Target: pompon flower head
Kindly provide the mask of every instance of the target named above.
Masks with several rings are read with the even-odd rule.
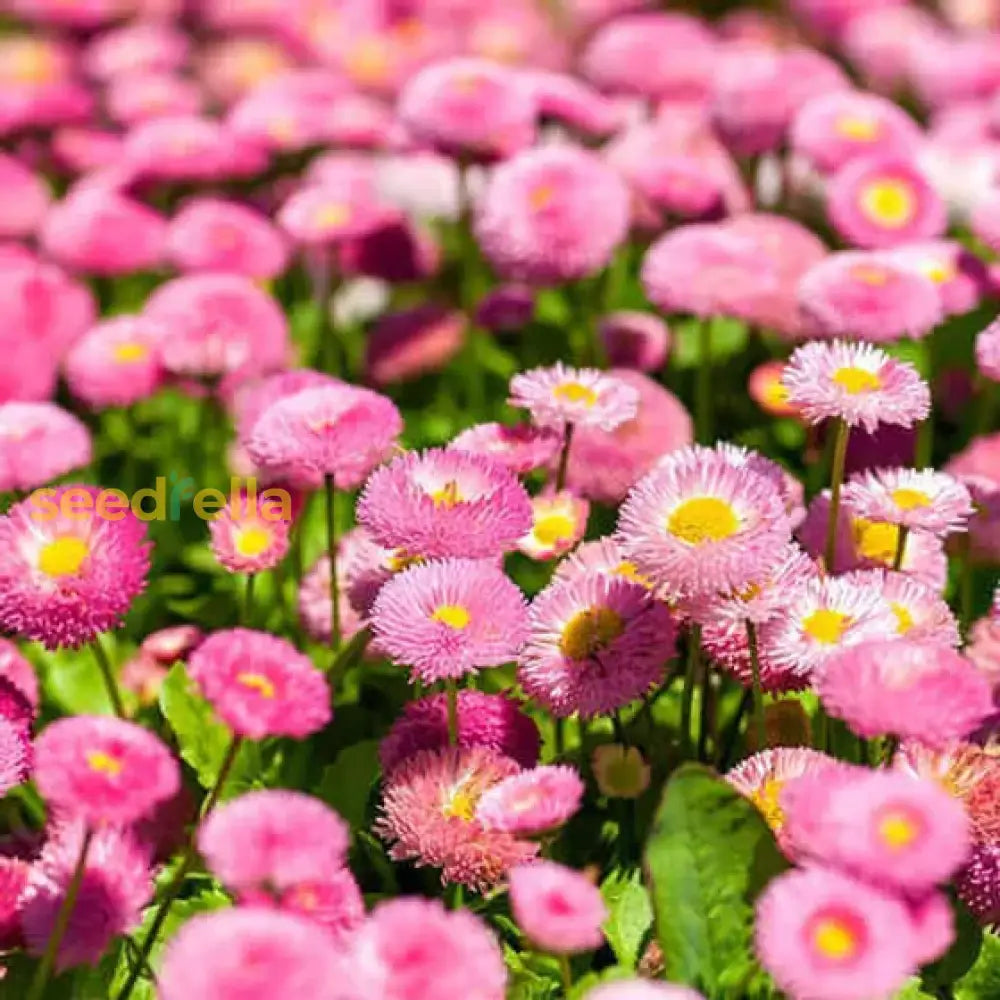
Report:
[[[497,423],[486,423],[473,426],[459,433],[450,443],[449,448],[483,455],[505,466],[518,476],[538,469],[547,468],[555,462],[561,446],[561,436],[550,428],[542,428],[527,424],[508,426]]]
[[[514,919],[534,946],[548,953],[567,955],[600,948],[604,941],[602,926],[609,915],[599,888],[578,871],[553,862],[544,860],[520,866],[510,873],[509,890]]]
[[[46,215],[50,201],[49,189],[40,177],[14,156],[2,154],[0,160],[0,238],[23,238],[32,236]]]
[[[339,179],[335,182],[309,182],[291,194],[278,212],[277,220],[283,231],[298,244],[310,247],[331,246],[362,238],[374,232],[396,214],[376,198],[375,193],[365,186]]]
[[[300,620],[310,636],[320,642],[330,642],[332,626],[331,575],[329,555],[323,555],[304,573],[299,587],[298,610]],[[347,639],[355,635],[362,625],[371,607],[365,608],[363,616],[351,598],[351,586],[348,582],[346,560],[338,555],[337,566],[342,638]],[[348,548],[342,539],[339,546],[340,555],[344,555]],[[384,579],[388,579],[394,573],[390,570],[385,572]],[[376,581],[374,575],[370,582],[373,586]]]
[[[101,826],[92,833],[78,893],[56,959],[56,968],[61,971],[82,964],[96,965],[114,939],[137,929],[141,922],[143,908],[152,900],[154,886],[148,856],[129,830],[113,826]],[[44,952],[67,896],[81,850],[85,827],[79,823],[66,823],[50,831],[50,838],[32,868],[20,902],[20,921],[29,952],[38,956]]]
[[[316,489],[322,485],[328,475],[341,489],[353,489],[360,485],[374,468],[389,455],[402,428],[402,419],[394,403],[387,397],[370,390],[343,384],[306,389],[278,400],[264,410],[254,425],[246,446],[255,464],[273,477],[303,488]]]
[[[40,695],[38,679],[33,666],[21,652],[16,643],[0,637],[0,682],[9,683],[20,693],[31,708],[33,718],[37,713],[40,702]]]
[[[239,902],[244,905],[274,906],[283,911],[309,920],[323,927],[338,945],[346,945],[354,933],[364,924],[366,915],[364,899],[356,879],[348,867],[342,867],[331,870],[326,870],[320,879],[298,883],[276,896],[265,890],[254,890],[240,894]]]
[[[983,926],[996,925],[1000,920],[1000,841],[974,844],[968,865],[957,875],[956,884],[960,897]]]
[[[188,661],[188,672],[221,718],[236,735],[258,740],[268,736],[288,736],[301,739],[321,729],[331,718],[329,688],[326,679],[307,656],[298,652],[289,642],[276,636],[247,629],[232,629],[213,633],[195,649]]]
[[[990,685],[969,660],[948,647],[904,640],[873,639],[830,656],[818,680],[818,692],[827,711],[835,717],[843,719],[854,732],[866,738],[889,734],[904,738],[917,738],[935,747],[966,736],[994,713]]]
[[[93,827],[102,823],[126,825],[141,819],[159,803],[175,795],[180,787],[180,768],[165,745],[152,733],[135,724],[107,716],[74,716],[57,720],[46,727],[35,742],[35,780],[42,797],[61,815],[81,818]]]
[[[98,499],[100,491],[92,486],[68,485],[55,488],[14,505],[0,520],[0,622],[10,632],[40,642],[52,650],[61,645],[78,646],[117,626],[147,582],[150,544],[146,541],[146,526],[127,509],[124,493],[115,504]]]
[[[917,969],[917,944],[908,908],[901,899],[831,869],[814,867],[790,870],[772,880],[756,903],[756,950],[760,960],[782,991],[798,1000],[820,996],[842,1000],[862,1000],[893,995]]]
[[[318,799],[295,791],[269,789],[245,794],[217,807],[202,821],[197,838],[198,847],[213,874],[227,887],[237,890],[265,887],[283,891],[299,883],[322,879],[344,864],[349,843],[349,829],[340,816]]]
[[[517,374],[511,379],[509,405],[529,411],[535,424],[542,427],[561,429],[567,424],[611,431],[635,417],[638,410],[639,395],[633,387],[595,369],[575,369],[558,362],[553,367],[535,369]]]
[[[671,333],[666,323],[658,316],[648,312],[619,310],[605,315],[600,319],[598,331],[611,367],[631,368],[646,372],[655,372],[660,370],[666,362],[671,343]]]
[[[945,316],[962,315],[975,309],[987,293],[989,285],[989,274],[983,262],[969,251],[957,240],[939,239],[902,244],[886,252],[889,259],[905,269],[928,278],[937,288]]]
[[[840,169],[829,182],[827,193],[828,214],[833,225],[840,235],[857,246],[870,249],[892,247],[908,241],[937,238],[944,233],[947,223],[945,204],[912,160],[896,155],[873,155],[853,160]]]
[[[843,252],[831,255],[811,268],[802,278],[798,287],[798,298],[807,329],[824,338],[850,337],[875,343],[889,343],[905,337],[916,339],[924,338],[943,318],[942,300],[938,289],[929,278],[903,266],[884,253]]]
[[[157,984],[161,1000],[216,1000],[221,997],[238,997],[242,1000],[268,1000],[277,995],[308,997],[312,1000],[336,1000],[340,998],[337,963],[338,951],[325,930],[308,919],[273,909],[258,907],[239,907],[196,916],[185,924],[166,946]]]
[[[975,343],[975,352],[977,368],[987,379],[996,382],[1000,382],[1000,322],[995,321],[977,335]]]
[[[229,500],[227,504],[209,523],[212,551],[219,563],[232,573],[254,573],[273,568],[282,560],[288,551],[291,522],[290,502],[280,503],[271,498],[250,499],[244,491]]]
[[[880,469],[855,475],[843,488],[843,501],[855,516],[896,525],[915,531],[922,531],[941,536],[964,530],[974,511],[969,491],[959,480],[947,474],[930,469],[901,469]]]
[[[4,716],[0,716],[0,796],[6,795],[9,790],[23,783],[28,777],[31,769],[32,751],[30,736],[25,727]]]
[[[511,698],[503,694],[491,694],[468,689],[457,692],[457,747],[465,750],[482,747],[512,759],[524,768],[534,768],[539,758],[541,740],[537,725]],[[408,702],[379,747],[379,755],[383,773],[388,775],[399,765],[423,750],[445,750],[449,744],[447,696],[443,693]]]
[[[521,836],[536,837],[551,833],[563,825],[579,810],[585,789],[579,774],[575,768],[565,765],[546,765],[527,770],[502,781],[485,792],[477,805],[476,818],[487,830],[497,830]]]
[[[165,373],[159,356],[158,345],[166,337],[166,331],[157,323],[142,316],[117,316],[98,323],[73,344],[63,361],[65,377],[71,393],[77,399],[94,409],[130,405],[155,393],[163,383]]]
[[[20,921],[21,900],[32,870],[30,863],[15,857],[0,856],[0,946],[7,950],[22,948],[25,944]]]
[[[43,402],[7,402],[0,405],[0,492],[25,492],[40,486],[73,470],[88,465],[92,454],[91,433],[79,419],[55,404]]]
[[[357,504],[357,520],[379,544],[414,555],[430,557],[461,556],[471,558],[487,558],[515,548],[517,541],[532,527],[532,510],[529,495],[513,473],[502,464],[484,456],[455,450],[431,449],[421,453],[412,452],[400,456],[371,475]]]
[[[630,580],[596,573],[569,581],[554,581],[533,600],[530,613],[530,636],[520,655],[518,679],[527,694],[561,719],[577,713],[584,717],[608,714],[642,697],[663,679],[666,664],[675,652],[676,630],[667,607],[654,599],[644,586]]]
[[[538,855],[538,845],[504,832],[487,830],[476,818],[478,803],[487,790],[522,770],[513,760],[483,746],[469,749],[449,748],[420,751],[398,765],[388,777],[383,793],[382,810],[374,829],[390,847],[390,856],[397,861],[410,860],[417,864],[441,869],[442,881],[462,884],[477,891],[486,891],[504,877],[511,868]]]
[[[310,369],[292,369],[274,373],[255,379],[242,382],[236,389],[230,402],[230,406],[239,440],[245,444],[251,436],[257,420],[274,402],[307,389],[344,385],[340,380],[321,372]]]
[[[485,257],[503,278],[532,284],[551,285],[585,278],[603,269],[627,234],[631,215],[629,190],[620,175],[593,152],[571,146],[552,145],[525,151],[497,167],[476,207],[474,230]]]
[[[534,560],[549,560],[565,553],[581,540],[586,530],[590,506],[587,501],[576,496],[571,491],[563,491],[557,494],[544,494],[532,498],[534,523],[531,531],[518,541],[518,550]]]
[[[843,419],[850,427],[859,426],[872,433],[881,423],[909,427],[925,419],[930,411],[930,394],[927,385],[912,365],[898,361],[872,345],[834,341],[830,343],[812,342],[799,347],[792,356],[783,376],[783,382],[789,393],[789,402],[797,408],[811,424],[833,418]]]
[[[634,487],[620,510],[617,537],[626,556],[636,564],[640,573],[678,597],[714,591],[739,590],[756,579],[769,559],[790,539],[791,528],[783,502],[770,478],[743,461],[722,451],[695,446],[672,453]]]
[[[958,623],[947,602],[933,589],[925,583],[906,573],[897,572],[867,571],[880,574],[883,597],[888,601],[897,621],[896,635],[911,641],[926,642],[958,648],[961,643]],[[860,572],[853,575],[857,580],[867,574]]]
[[[377,648],[397,663],[410,667],[411,680],[430,684],[441,680],[460,678],[482,667],[499,666],[514,659],[527,636],[527,606],[521,591],[492,560],[445,559],[415,565],[390,579],[382,588],[371,609],[370,624]]]

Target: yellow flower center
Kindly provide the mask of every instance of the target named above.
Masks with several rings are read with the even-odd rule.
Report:
[[[131,342],[121,344],[114,349],[113,356],[115,361],[122,364],[127,364],[137,362],[145,359],[148,355],[149,351],[145,344]]]
[[[920,827],[913,817],[902,811],[891,811],[884,815],[878,823],[878,835],[886,846],[897,851],[906,849],[913,844],[920,834]]]
[[[386,568],[393,572],[399,572],[411,566],[421,564],[423,560],[422,556],[408,554],[404,549],[398,549],[386,559]]]
[[[843,388],[852,395],[879,390],[882,386],[881,378],[876,373],[857,367],[843,367],[834,372],[832,378],[833,382]]]
[[[696,546],[709,542],[717,542],[730,537],[740,530],[740,519],[731,504],[717,497],[697,497],[681,502],[671,513],[668,520],[667,529],[673,536],[692,546]]]
[[[272,540],[271,533],[265,528],[256,526],[243,529],[238,529],[235,534],[235,548],[240,555],[250,558],[257,556],[266,551],[271,544]]]
[[[436,507],[452,508],[465,500],[461,493],[458,484],[455,480],[450,480],[440,489],[431,493],[431,497]]]
[[[780,831],[784,825],[785,817],[780,804],[780,794],[785,783],[773,777],[764,781],[760,788],[754,791],[751,796],[751,800],[773,831]]]
[[[820,608],[815,611],[802,622],[802,626],[805,632],[824,645],[834,645],[839,641],[851,622],[851,616],[833,609]]]
[[[875,522],[864,519],[856,519],[851,523],[857,551],[863,558],[888,565],[893,563],[898,543],[899,531],[898,526],[884,522]]]
[[[319,208],[316,213],[314,219],[316,225],[325,228],[336,228],[345,224],[351,215],[349,207],[341,203],[330,203]]]
[[[956,277],[956,269],[948,263],[943,261],[935,261],[933,262],[927,262],[922,268],[923,274],[936,284],[944,284],[952,280]]]
[[[475,817],[479,796],[474,789],[470,789],[466,784],[459,784],[453,789],[442,807],[442,814],[448,818],[456,818],[466,822],[471,822]]]
[[[640,573],[636,565],[632,562],[627,560],[623,560],[612,571],[614,575],[623,577],[641,585],[649,590],[653,586],[649,578]]]
[[[773,406],[782,406],[788,403],[789,394],[787,389],[778,376],[767,381],[763,388],[763,395],[765,402]]]
[[[529,196],[529,201],[531,208],[537,211],[545,208],[552,203],[555,194],[555,190],[553,186],[549,184],[542,184],[532,190]]]
[[[593,406],[598,400],[598,395],[594,389],[577,382],[566,382],[555,387],[552,391],[554,397],[561,401],[574,404],[580,403],[588,407]]]
[[[52,52],[46,46],[28,43],[19,47],[15,52],[11,61],[11,76],[15,82],[23,84],[42,84],[54,80],[56,73],[57,62]]]
[[[89,547],[86,541],[75,536],[65,536],[56,539],[45,545],[39,555],[39,569],[49,577],[58,577],[76,575],[80,572],[82,565],[89,554]]]
[[[471,621],[471,616],[468,610],[463,606],[450,604],[438,607],[430,617],[434,620],[444,624],[455,630],[465,629]]]
[[[893,491],[891,495],[894,502],[898,507],[904,510],[910,510],[927,507],[932,504],[932,500],[928,494],[920,490],[907,488],[900,488]]]
[[[558,513],[543,516],[535,523],[533,531],[536,538],[543,546],[554,546],[561,542],[571,541],[575,534],[576,526],[572,518],[567,515]]]
[[[890,606],[897,620],[897,631],[899,635],[906,635],[914,626],[914,619],[909,609],[901,603],[897,602],[890,602]]]
[[[912,188],[902,180],[884,179],[869,184],[861,193],[861,206],[866,215],[874,221],[888,228],[899,228],[907,224],[913,217],[916,207],[916,199]]]
[[[860,142],[872,142],[879,136],[881,131],[879,123],[875,120],[858,116],[845,115],[837,120],[835,127],[836,132],[846,138]]]
[[[858,945],[857,934],[845,920],[835,917],[826,917],[817,922],[813,934],[813,940],[818,951],[827,958],[842,961],[851,958],[856,952]]]
[[[120,760],[113,756],[103,751],[94,750],[87,753],[86,758],[88,766],[94,771],[100,773],[105,774],[111,777],[116,777],[121,773],[123,766]]]
[[[256,672],[242,672],[237,675],[237,682],[251,690],[255,691],[267,699],[273,699],[276,694],[276,690],[273,684],[268,678],[261,674]]]
[[[570,659],[577,660],[586,659],[618,638],[624,632],[624,620],[613,610],[606,607],[593,607],[576,613],[564,627],[559,645],[562,653]]]
[[[851,269],[851,277],[856,281],[874,287],[881,287],[887,284],[892,274],[885,268],[872,264],[862,264],[856,266]]]

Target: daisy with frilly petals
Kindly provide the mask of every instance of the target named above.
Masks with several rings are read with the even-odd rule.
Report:
[[[254,573],[273,568],[282,560],[288,551],[291,522],[282,516],[281,505],[254,498],[252,502],[244,492],[232,499],[209,523],[212,551],[219,563],[232,573]]]
[[[639,394],[633,387],[596,369],[574,369],[557,362],[552,368],[536,368],[516,375],[511,379],[509,405],[529,410],[534,424],[542,427],[560,429],[570,424],[576,427],[591,427],[610,432],[634,418],[638,412]]]
[[[911,641],[926,642],[958,648],[962,642],[957,621],[948,604],[940,594],[923,582],[905,573],[868,571],[854,574],[854,579],[861,579],[869,573],[878,574],[884,597],[888,602],[897,620],[896,634]]]
[[[31,490],[90,462],[92,451],[91,434],[79,419],[55,404],[44,402],[15,402],[0,404],[0,492],[17,492]]]
[[[527,424],[508,426],[496,423],[486,423],[473,426],[461,432],[450,443],[449,448],[485,455],[519,475],[553,465],[561,445],[560,435],[549,428],[542,428]]]
[[[420,751],[394,769],[384,789],[382,813],[374,829],[390,846],[390,857],[441,869],[443,881],[459,883],[481,892],[493,887],[514,866],[537,856],[538,845],[501,831],[488,831],[475,816],[480,799],[490,788],[521,771],[518,763],[482,746],[466,750],[450,747],[440,751]]]
[[[300,916],[322,926],[337,944],[346,945],[355,932],[363,925],[366,916],[364,899],[356,879],[348,867],[328,869],[319,879],[301,882],[275,896],[263,890],[254,890],[240,894],[239,903],[261,906],[275,906],[282,911]]]
[[[0,796],[5,795],[8,791],[24,782],[27,778],[31,767],[32,751],[29,732],[22,726],[7,718],[0,716]]]
[[[704,447],[691,447],[670,454],[634,487],[620,510],[617,537],[625,555],[634,561],[640,572],[675,596],[688,596],[713,591],[729,591],[743,588],[760,576],[761,569],[789,539],[791,529],[783,502],[772,481],[740,457]]]
[[[562,719],[578,712],[584,717],[610,713],[642,697],[663,679],[667,662],[674,655],[676,632],[669,610],[638,582],[595,573],[572,581],[556,580],[535,598],[530,611],[530,636],[520,655],[519,681],[527,694]]]
[[[652,589],[652,583],[640,574],[634,562],[627,558],[621,546],[615,538],[609,536],[582,543],[556,566],[552,581],[559,580],[569,582],[597,574],[615,578],[623,578],[642,585],[648,589]]]
[[[989,273],[984,263],[957,240],[940,239],[907,243],[893,248],[888,253],[889,259],[906,270],[916,273],[930,280],[938,291],[945,317],[971,312],[978,306],[989,288]]]
[[[534,522],[531,531],[518,541],[518,550],[533,559],[545,561],[563,555],[581,540],[586,530],[590,504],[567,490],[553,495],[542,495],[532,498]]]
[[[941,536],[964,530],[974,511],[969,491],[962,483],[950,475],[930,469],[919,470],[899,468],[870,471],[856,475],[843,488],[843,503],[854,515],[868,520],[893,524],[909,530],[926,532]]]
[[[321,729],[331,718],[330,693],[326,679],[307,656],[299,652],[288,641],[272,635],[245,629],[233,629],[212,634],[194,650],[188,661],[188,672],[221,718],[237,736],[258,740],[268,736],[288,736],[301,739]]]
[[[830,656],[818,681],[818,692],[827,711],[846,722],[853,732],[867,738],[890,734],[903,738],[916,738],[934,746],[967,736],[994,713],[990,684],[971,662],[950,648],[901,639],[889,640],[876,638]]]
[[[1000,382],[1000,321],[995,321],[977,335],[975,345],[976,363],[979,371],[988,379],[995,382]]]
[[[575,768],[564,765],[549,765],[537,767],[506,779],[491,788],[480,798],[475,817],[486,829],[502,831],[521,836],[537,837],[551,833],[568,821],[579,810],[585,789],[579,774]]]
[[[871,434],[881,423],[909,427],[926,418],[930,411],[930,395],[928,387],[912,365],[896,360],[872,345],[835,341],[830,343],[812,342],[797,348],[784,372],[783,381],[789,393],[789,401],[813,424],[829,419],[841,419],[850,427],[861,426]]]
[[[396,662],[411,667],[411,680],[429,683],[466,676],[481,667],[495,667],[513,660],[527,636],[527,606],[521,591],[492,560],[447,559],[415,565],[386,582],[372,606],[370,622],[377,647]]]
[[[567,955],[599,948],[604,942],[602,926],[609,916],[600,889],[579,872],[551,861],[539,861],[515,868],[510,874],[509,887],[512,911],[519,926],[535,947],[552,954]]]
[[[513,473],[502,465],[486,457],[461,451],[433,449],[420,453],[405,453],[372,474],[357,504],[357,520],[379,544],[414,555],[433,557],[455,556],[486,558],[511,550],[532,525],[532,509],[529,495]]]
[[[975,835],[981,838],[992,831],[1000,838],[1000,815],[995,817],[987,830],[980,827],[984,816],[973,804],[974,799],[980,803],[985,796],[978,794],[982,791],[993,792],[1000,781],[1000,759],[982,747],[971,743],[956,741],[933,747],[917,738],[902,743],[892,760],[892,767],[914,778],[932,781],[965,804]]]

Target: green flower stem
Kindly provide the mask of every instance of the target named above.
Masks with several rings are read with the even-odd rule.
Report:
[[[455,747],[458,743],[458,693],[455,678],[448,678],[445,683],[447,702],[447,720],[449,745]]]
[[[835,571],[836,542],[841,500],[841,491],[845,468],[850,429],[844,419],[837,419],[835,427],[835,439],[831,473],[831,500],[829,510],[824,558],[826,571],[832,575]]]
[[[254,610],[253,605],[253,596],[256,573],[251,572],[246,574],[243,609],[241,618],[243,627],[253,629]]]
[[[689,757],[691,750],[691,725],[694,691],[700,665],[701,637],[701,629],[699,625],[693,625],[688,636],[688,654],[682,695],[681,714],[681,744],[684,755]]]
[[[905,555],[906,544],[909,530],[906,526],[898,526],[897,543],[893,563],[893,570],[897,572],[901,571]]]
[[[568,468],[569,459],[572,443],[575,425],[568,421],[565,425],[562,448],[557,473],[555,485],[556,492],[562,491],[565,486]]]
[[[127,718],[123,702],[112,665],[104,648],[99,635],[94,637],[90,644],[103,679],[104,684],[111,704],[116,715],[120,718]]]
[[[330,566],[331,628],[330,645],[333,650],[339,646],[341,637],[341,623],[339,597],[339,585],[337,569],[337,549],[336,512],[336,490],[333,476],[327,475],[325,479],[327,547]]]
[[[713,328],[711,320],[702,320],[699,327],[699,360],[696,381],[695,408],[695,420],[696,438],[699,443],[710,444],[712,436],[712,352]]]
[[[757,741],[757,750],[761,751],[768,747],[764,707],[764,697],[761,679],[761,669],[756,625],[750,620],[746,619],[746,628],[752,673],[753,711],[755,722]]]
[[[569,997],[571,994],[573,983],[572,971],[569,956],[564,954],[558,956],[559,965],[561,974],[565,997]]]

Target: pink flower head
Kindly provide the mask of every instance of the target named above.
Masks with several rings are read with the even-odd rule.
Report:
[[[557,284],[586,277],[603,269],[627,234],[630,220],[630,195],[623,179],[594,153],[568,145],[554,145],[524,151],[496,168],[476,209],[475,232],[485,257],[503,278],[542,285]]]
[[[166,948],[157,983],[160,1000],[217,1000],[222,997],[244,1000],[269,1000],[277,995],[308,997],[312,1000],[338,1000],[341,996],[337,971],[338,952],[326,931],[310,920],[269,908],[239,907],[199,915],[187,922],[171,940]]]
[[[497,423],[486,423],[472,426],[458,434],[452,441],[448,448],[483,455],[504,466],[517,475],[548,467],[554,464],[561,446],[561,436],[550,428],[541,428],[526,424],[508,426]]]
[[[323,246],[361,238],[374,232],[394,213],[379,201],[367,185],[344,181],[333,183],[328,181],[307,184],[291,195],[279,211],[277,221],[284,232],[297,243],[308,246]]]
[[[19,160],[7,154],[0,154],[0,238],[20,238],[29,237],[37,231],[49,207],[50,197],[49,189],[39,177]]]
[[[974,844],[969,863],[958,876],[956,882],[959,893],[963,901],[982,924],[987,926],[996,924],[1000,918],[1000,841]]]
[[[967,736],[994,713],[990,684],[969,661],[950,648],[899,639],[873,639],[830,656],[818,681],[818,692],[829,714],[845,720],[853,732],[865,737],[893,734],[905,738],[918,738],[932,745]]]
[[[114,276],[155,269],[163,258],[168,223],[157,212],[126,196],[106,188],[92,187],[70,195],[52,207],[45,219],[39,236],[42,246],[51,258],[69,269],[90,274]]]
[[[608,714],[640,698],[662,680],[666,663],[674,655],[676,631],[667,606],[655,600],[644,586],[626,578],[595,573],[575,580],[553,582],[535,598],[530,611],[530,636],[520,656],[519,680],[526,693],[562,719],[578,712],[585,717]]]
[[[515,919],[533,945],[547,952],[564,955],[596,949],[604,943],[604,935],[601,928],[608,915],[600,890],[581,873],[550,861],[540,861],[518,867],[511,872],[509,881],[512,911]]]
[[[748,385],[748,390],[751,397],[764,412],[773,417],[794,417],[798,412],[788,401],[788,392],[781,381],[786,362],[776,359],[761,364],[751,373]]]
[[[165,118],[176,119],[199,115],[205,102],[202,90],[196,83],[173,72],[140,70],[119,76],[107,83],[105,91],[105,104],[108,115],[114,122],[126,127],[137,126],[142,123]],[[123,152],[126,140],[123,135],[118,141]]]
[[[432,449],[422,453],[405,453],[372,474],[357,504],[357,519],[380,544],[415,555],[431,557],[459,556],[484,559],[511,550],[532,525],[532,508],[527,492],[511,471],[487,457],[455,450]]]
[[[242,274],[255,279],[271,279],[282,273],[288,263],[289,249],[283,236],[266,217],[254,209],[237,202],[205,197],[189,201],[172,220],[167,233],[166,255],[183,272],[218,271]]]
[[[603,138],[616,132],[623,123],[624,115],[621,104],[595,90],[574,76],[564,73],[533,69],[521,71],[521,79],[531,93],[541,118],[557,120],[581,135],[596,138]]]
[[[150,732],[137,725],[109,716],[75,716],[57,720],[46,727],[36,741],[36,768],[34,776],[40,792],[52,808],[72,817],[80,817],[92,826],[105,822],[125,825],[140,819],[159,803],[177,793],[180,783],[179,766],[162,742]]]
[[[963,531],[974,511],[969,491],[961,482],[948,474],[929,469],[882,469],[854,476],[844,489],[843,500],[855,516],[901,526],[910,530],[927,532],[940,536]]]
[[[618,311],[604,315],[599,322],[599,334],[611,367],[631,368],[646,372],[658,372],[665,365],[671,342],[671,334],[665,322],[657,316],[650,313],[635,311]]]
[[[786,367],[783,382],[789,393],[789,401],[813,424],[832,418],[842,419],[851,427],[860,426],[872,433],[881,423],[909,427],[927,417],[930,411],[929,388],[912,365],[896,360],[872,345],[834,341],[829,343],[811,342],[797,349]]]
[[[93,486],[68,485],[40,491],[12,507],[0,520],[0,621],[7,630],[55,649],[59,645],[79,646],[119,624],[135,597],[144,589],[149,568],[149,543],[145,540],[146,526],[127,509],[125,494],[109,499]]]
[[[292,369],[277,372],[257,379],[239,383],[230,403],[238,437],[244,444],[249,440],[256,422],[272,403],[306,389],[328,386],[344,385],[341,381],[327,374],[309,369]]]
[[[188,661],[188,671],[219,716],[237,735],[256,740],[269,736],[288,736],[301,739],[323,728],[331,718],[330,695],[326,679],[307,656],[300,653],[286,640],[265,633],[244,629],[234,629],[213,633],[193,652]]]
[[[120,75],[142,70],[165,70],[179,68],[186,62],[190,53],[191,43],[187,35],[167,22],[144,22],[140,21],[105,31],[91,40],[84,54],[84,66],[88,74],[100,80],[108,80]]]
[[[349,831],[345,822],[320,800],[298,792],[271,789],[244,794],[214,809],[202,823],[198,832],[198,847],[213,874],[228,887],[237,890],[268,886],[280,892],[303,882],[322,879],[344,864],[349,841]]]
[[[810,269],[802,278],[798,287],[798,298],[807,328],[816,335],[829,338],[850,337],[875,343],[891,342],[906,337],[917,339],[927,336],[943,318],[942,300],[939,290],[929,278],[905,267],[889,256],[857,252],[845,252],[831,255]]]
[[[26,781],[31,770],[32,750],[28,727],[4,713],[0,715],[0,795],[5,795],[11,789]],[[0,686],[0,695],[9,694],[4,690],[4,686]]]
[[[282,893],[277,901],[280,910],[300,916],[320,925],[328,932],[336,943],[346,945],[365,920],[365,903],[358,883],[349,869],[344,867],[331,870],[327,869],[319,879],[298,883]],[[258,891],[243,895],[241,901],[265,906],[272,898],[267,894]]]
[[[866,248],[882,248],[895,246],[906,241],[935,238],[943,235],[947,224],[947,213],[944,203],[929,182],[911,160],[895,155],[872,155],[853,160],[840,169],[830,182],[827,195],[830,220],[840,235],[855,245]]]
[[[979,371],[988,379],[995,382],[1000,382],[1000,323],[995,321],[977,335],[975,345],[976,363]]]
[[[329,643],[332,631],[331,576],[329,556],[321,556],[302,578],[299,590],[298,609],[300,619],[308,634],[318,641]],[[339,558],[337,567],[342,638],[350,638],[363,626],[362,615],[355,608],[351,599],[354,595],[347,577],[346,558]],[[370,583],[375,595],[385,579],[392,575],[392,570],[387,570],[375,587],[375,574],[361,585],[361,591],[367,595],[367,588]],[[340,549],[342,556],[346,554],[347,546],[342,542]],[[366,607],[364,617],[369,612]]]
[[[367,376],[373,384],[381,386],[415,379],[426,374],[441,371],[461,350],[465,343],[467,322],[464,314],[431,303],[384,315],[367,334],[365,363]]]
[[[907,905],[898,898],[832,869],[804,868],[788,871],[771,881],[756,904],[756,951],[763,965],[786,995],[799,998],[819,996],[833,1000],[867,1000],[872,997],[888,997],[902,987],[920,964],[916,956],[919,947]]]
[[[255,573],[276,567],[288,552],[291,522],[283,517],[278,506],[265,500],[249,499],[244,492],[230,501],[209,523],[212,551],[219,563],[232,573]]]
[[[676,596],[741,589],[759,576],[761,568],[789,539],[791,530],[782,497],[775,490],[772,478],[726,452],[695,446],[671,454],[635,486],[620,511],[617,536],[625,554],[635,563],[641,573]]]
[[[957,621],[948,604],[936,591],[925,583],[906,573],[889,572],[883,574],[882,591],[897,619],[896,635],[913,641],[933,643],[957,648],[961,643]]]
[[[611,431],[635,417],[638,410],[638,393],[633,387],[595,369],[573,369],[558,362],[551,368],[539,368],[516,375],[511,379],[509,405],[529,410],[533,421],[538,426],[559,429],[569,424]]]
[[[590,506],[587,501],[579,498],[569,491],[564,491],[557,494],[540,495],[532,498],[534,523],[531,530],[518,543],[518,550],[533,559],[545,561],[564,554],[581,540],[586,530]]]
[[[530,91],[509,68],[484,60],[462,57],[439,61],[420,71],[406,84],[399,98],[399,114],[403,123],[416,140],[457,159],[488,161],[503,159],[530,147],[535,139],[536,104]]]
[[[73,415],[52,403],[9,402],[0,404],[0,491],[26,492],[90,463],[92,454],[91,435],[86,426]]]
[[[504,832],[487,830],[475,816],[479,801],[488,790],[521,770],[514,761],[484,747],[464,749],[449,747],[439,751],[422,750],[400,764],[389,774],[383,796],[382,813],[374,829],[391,846],[390,857],[441,869],[443,882],[456,882],[481,892],[493,886],[518,864],[536,857],[538,845]]]
[[[497,285],[479,301],[475,315],[476,324],[494,333],[516,332],[529,324],[536,313],[536,291],[529,286],[517,283]]]
[[[54,131],[51,140],[52,155],[60,166],[74,173],[84,174],[92,170],[108,168],[119,161],[121,153],[122,141],[120,136],[113,132],[92,128],[67,126]]]
[[[576,768],[564,765],[540,766],[505,779],[484,793],[477,806],[476,819],[488,829],[502,831],[522,836],[540,836],[550,833],[565,824],[579,810],[585,789]]]
[[[536,724],[510,697],[500,694],[489,694],[469,689],[459,691],[457,701],[457,746],[465,750],[481,747],[510,758],[524,768],[533,768],[537,764],[540,750],[540,736]],[[407,703],[388,734],[380,743],[379,752],[383,773],[388,775],[399,765],[423,750],[443,750],[449,745],[447,699],[445,694],[437,694]]]
[[[988,290],[988,273],[982,261],[954,240],[929,240],[899,245],[887,252],[888,259],[898,266],[929,279],[937,288],[945,316],[961,315],[971,311],[978,305]]]
[[[39,683],[32,664],[24,657],[15,643],[9,640],[0,638],[0,681],[9,683],[21,694],[31,707],[33,716],[37,712],[40,702]]]

